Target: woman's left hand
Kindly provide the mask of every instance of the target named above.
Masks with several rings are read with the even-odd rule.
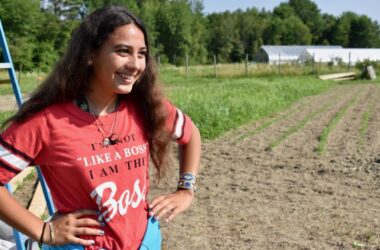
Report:
[[[152,202],[148,204],[150,210],[149,215],[155,217],[155,219],[159,220],[166,216],[166,222],[170,221],[178,214],[186,210],[190,206],[192,201],[194,198],[194,191],[190,190],[178,190],[173,193],[168,194],[159,196],[154,198]]]

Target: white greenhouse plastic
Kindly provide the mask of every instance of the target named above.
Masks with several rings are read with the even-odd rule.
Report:
[[[298,62],[301,54],[307,49],[328,48],[333,49],[342,48],[342,46],[327,46],[305,45],[290,45],[286,46],[270,45],[265,45],[260,48],[259,52],[255,56],[254,61],[258,62],[262,62],[272,64]]]
[[[353,64],[367,60],[374,61],[380,61],[380,49],[376,48],[339,48],[332,49],[324,48],[308,48],[303,51],[300,56],[300,61],[303,62],[313,60],[316,62],[328,63],[329,62],[336,63],[340,62]]]

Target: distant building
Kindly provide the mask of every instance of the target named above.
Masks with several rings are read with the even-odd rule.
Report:
[[[272,64],[278,64],[279,62],[282,64],[287,63],[298,62],[300,57],[301,53],[305,51],[305,49],[320,48],[329,48],[333,49],[342,48],[342,46],[324,46],[302,45],[292,45],[284,46],[278,45],[280,46],[274,45],[265,45],[260,48],[258,53],[254,56],[254,61]]]
[[[301,54],[299,58],[301,62],[309,61],[314,59],[315,62],[319,62],[326,63],[331,62],[335,64],[341,62],[348,64],[354,65],[359,62],[367,60],[374,61],[380,61],[380,48],[338,48],[334,49],[326,48],[309,48],[304,50]]]

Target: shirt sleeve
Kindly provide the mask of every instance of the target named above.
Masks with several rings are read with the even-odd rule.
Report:
[[[46,144],[48,131],[46,124],[46,117],[41,112],[22,122],[14,122],[4,131],[0,135],[0,185],[7,183],[16,175],[32,163],[35,158]]]
[[[167,125],[173,136],[174,140],[175,140],[180,144],[187,144],[190,140],[192,131],[193,123],[191,119],[179,109],[167,100],[164,101],[168,112],[167,123]]]

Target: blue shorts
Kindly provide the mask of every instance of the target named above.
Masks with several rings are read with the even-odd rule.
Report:
[[[140,246],[139,250],[161,250],[161,241],[162,241],[160,229],[159,222],[154,219],[154,217],[150,217],[148,220],[147,227],[141,246]],[[42,250],[84,250],[84,246],[77,244],[68,244],[60,246],[50,246],[43,244],[42,246]]]

